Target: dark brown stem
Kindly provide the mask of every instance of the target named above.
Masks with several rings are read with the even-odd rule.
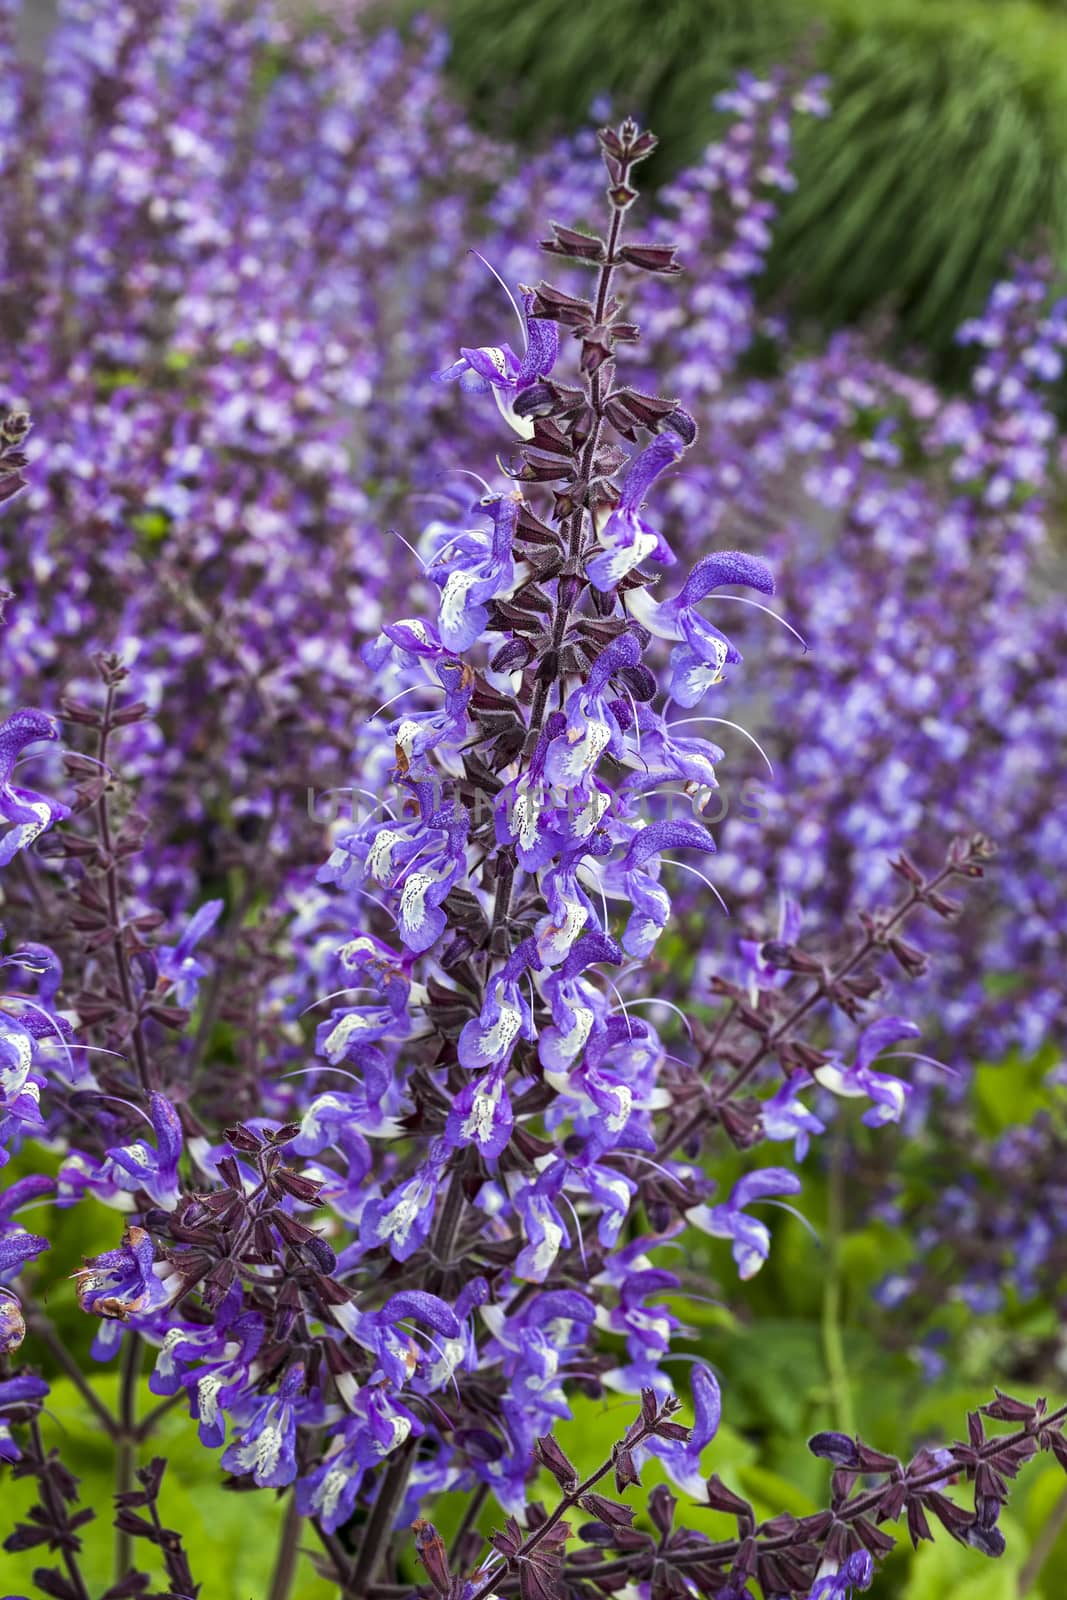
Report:
[[[605,258],[600,266],[595,307],[595,321],[599,324],[604,316],[616,263],[615,255],[623,225],[625,209],[613,205]],[[603,399],[601,373],[599,368],[590,378],[588,392],[594,422],[582,452],[578,474],[579,481],[588,483],[599,440],[603,417]],[[527,755],[532,753],[540,733],[553,680],[543,679],[538,682],[531,711],[530,728],[526,742]],[[580,554],[585,508],[580,506],[569,519],[568,552],[572,560]],[[557,608],[552,637],[552,651],[557,652],[562,644],[571,609],[561,604]],[[622,172],[622,183],[626,182],[629,172],[629,165]]]
[[[678,1128],[669,1134],[657,1153],[657,1159],[661,1160],[680,1147],[705,1124],[716,1107],[726,1103],[810,1011],[877,949],[883,947],[885,940],[927,897],[955,875],[955,868],[948,866],[926,885],[912,888],[886,921],[869,931],[837,969],[819,979],[814,988],[787,1013],[785,1017],[756,1044],[745,1061],[740,1064],[727,1085],[715,1096],[711,1106],[703,1104]],[[714,1045],[721,1039],[723,1027],[716,1030]]]
[[[527,1557],[548,1535],[564,1516],[591,1488],[611,1471],[615,1463],[612,1455],[563,1498],[553,1512],[524,1540],[512,1559],[517,1562]],[[500,1572],[488,1580],[471,1596],[469,1600],[487,1600],[499,1582]],[[654,1427],[642,1426],[628,1442],[628,1448],[634,1449],[655,1432]]]
[[[73,1384],[79,1394],[95,1415],[108,1437],[116,1438],[119,1428],[118,1421],[87,1381],[78,1363],[64,1345],[51,1321],[42,1312],[32,1311],[26,1316],[28,1331],[40,1339],[56,1363]]]
[[[470,1495],[461,1520],[452,1543],[450,1560],[460,1547],[466,1535],[474,1526],[488,1496],[488,1485],[484,1482],[479,1484]]]
[[[20,850],[15,856],[16,868],[21,874],[33,901],[39,917],[46,923],[50,920],[48,909],[41,887],[27,857],[30,852]]]
[[[34,1416],[29,1425],[36,1460],[41,1463],[42,1469],[39,1479],[41,1500],[53,1526],[57,1529],[67,1529],[69,1519],[66,1506],[44,1470],[46,1458],[38,1419]],[[76,1551],[63,1542],[60,1547],[64,1564],[76,1600],[90,1600],[89,1592],[81,1573],[77,1558]]]
[[[333,1563],[338,1584],[343,1595],[349,1595],[351,1591],[350,1584],[351,1564],[336,1535],[327,1532],[317,1518],[310,1518],[310,1524]]]
[[[671,1565],[677,1569],[705,1566],[712,1561],[723,1565],[741,1550],[741,1540],[731,1540],[705,1544],[691,1550],[681,1551],[671,1557]],[[834,1515],[838,1521],[848,1523],[877,1510],[885,1489],[878,1487],[835,1509]],[[590,1580],[612,1577],[627,1572],[630,1564],[623,1558],[590,1566],[575,1565],[571,1570],[574,1576]],[[993,1459],[1001,1452],[1032,1436],[1036,1430],[1032,1427],[991,1439],[976,1452],[985,1461]],[[910,1494],[943,1483],[952,1475],[952,1468],[938,1467],[918,1476],[905,1479]],[[797,1537],[793,1531],[775,1537],[759,1539],[760,1553],[788,1549]],[[1040,1420],[1041,1429],[1057,1426],[1067,1415],[1067,1405]]]
[[[357,1598],[364,1595],[384,1558],[406,1488],[416,1448],[416,1440],[409,1438],[392,1455],[380,1482],[378,1493],[366,1524],[353,1570],[345,1592]]]
[[[457,1171],[453,1168],[442,1209],[437,1221],[431,1244],[431,1254],[440,1267],[448,1266],[455,1243],[456,1233],[466,1205],[462,1181]]]
[[[821,981],[813,991],[795,1007],[739,1067],[722,1095],[723,1100],[730,1098],[755,1070],[766,1056],[827,993],[852,973],[867,957],[884,944],[886,938],[922,901],[926,893],[935,891],[954,874],[951,867],[947,867],[924,889],[912,888],[890,918],[875,931],[870,931],[851,954],[833,973],[828,980]]]
[[[296,1504],[295,1492],[290,1491],[288,1499],[267,1600],[288,1600],[297,1566],[301,1520]]]
[[[132,1490],[136,1461],[138,1432],[136,1420],[137,1385],[141,1369],[142,1349],[140,1335],[128,1330],[124,1344],[120,1371],[119,1428],[116,1438],[115,1495],[127,1494]],[[118,1584],[126,1575],[131,1565],[132,1537],[125,1529],[115,1528],[115,1579]]]

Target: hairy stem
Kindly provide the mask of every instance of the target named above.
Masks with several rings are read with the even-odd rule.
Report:
[[[73,1384],[81,1397],[92,1411],[108,1436],[115,1437],[119,1426],[117,1420],[89,1383],[76,1360],[67,1349],[49,1318],[39,1310],[28,1310],[26,1318],[28,1331],[40,1339],[56,1363]]]
[[[267,1600],[288,1600],[297,1567],[301,1518],[296,1505],[295,1492],[289,1492]]]
[[[613,1454],[572,1490],[564,1496],[553,1512],[525,1539],[513,1558],[517,1562],[524,1560],[546,1537],[572,1507],[579,1503],[582,1497],[610,1472],[615,1464],[615,1458]],[[490,1578],[470,1596],[470,1600],[487,1600],[499,1580],[499,1575]],[[643,1425],[628,1442],[628,1447],[633,1450],[655,1431],[653,1427]]]
[[[692,1550],[681,1550],[671,1556],[671,1565],[677,1569],[707,1566],[709,1562],[724,1565],[739,1553],[743,1541],[735,1539],[704,1544]],[[883,1487],[876,1487],[837,1507],[834,1514],[839,1522],[848,1523],[877,1511],[883,1492]],[[977,1452],[981,1460],[995,1463],[997,1455],[1021,1441],[1034,1436],[1036,1428],[1030,1427],[988,1440]],[[625,1574],[630,1568],[626,1557],[589,1565],[580,1565],[571,1569],[574,1575],[588,1581]],[[906,1480],[910,1493],[945,1484],[953,1474],[952,1468],[937,1467]],[[796,1538],[795,1531],[761,1538],[757,1529],[760,1552],[772,1553],[778,1550],[787,1550]],[[1056,1426],[1067,1416],[1067,1405],[1041,1419],[1040,1426],[1045,1429]],[[473,1600],[484,1600],[484,1593],[480,1592]]]
[[[470,1495],[461,1520],[452,1543],[450,1559],[460,1547],[466,1535],[475,1525],[488,1496],[488,1485],[482,1481]]]
[[[615,255],[623,225],[626,210],[613,204],[605,259],[600,265],[595,306],[595,319],[598,324],[603,320],[616,263]],[[587,391],[594,418],[593,425],[582,452],[578,474],[580,481],[588,483],[599,442],[603,416],[602,370],[598,369],[590,378]],[[530,727],[526,742],[527,754],[532,753],[540,733],[553,680],[545,678],[538,682],[531,711]],[[568,537],[568,554],[573,561],[580,553],[586,508],[579,506],[570,517]],[[552,634],[552,650],[557,652],[562,644],[571,608],[558,603]],[[629,172],[628,166],[623,170],[622,181],[625,185]],[[591,507],[588,513],[592,522]]]
[[[138,1434],[136,1419],[137,1386],[142,1362],[141,1336],[134,1332],[128,1332],[123,1348],[120,1373],[119,1414],[119,1429],[116,1438],[115,1479],[115,1495],[127,1494],[132,1490],[136,1461]],[[132,1537],[126,1530],[115,1528],[115,1577],[117,1584],[125,1577],[131,1565]]]
[[[406,1488],[416,1449],[416,1440],[408,1438],[393,1454],[380,1482],[379,1490],[364,1530],[355,1564],[345,1592],[358,1599],[364,1594],[384,1558]]]

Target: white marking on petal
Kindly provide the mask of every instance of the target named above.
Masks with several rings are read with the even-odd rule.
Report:
[[[224,1381],[223,1376],[216,1372],[210,1372],[199,1377],[196,1384],[200,1422],[209,1426],[216,1422],[219,1412],[218,1396]]]
[[[402,832],[383,827],[377,833],[368,851],[366,859],[366,871],[381,884],[386,885],[393,875],[392,856],[397,846],[405,840]]]

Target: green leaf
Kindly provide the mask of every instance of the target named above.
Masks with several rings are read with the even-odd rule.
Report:
[[[1057,1060],[1057,1051],[1052,1047],[1027,1060],[1013,1053],[1003,1063],[978,1065],[974,1075],[974,1092],[980,1132],[995,1137],[1010,1127],[1030,1123],[1037,1113],[1050,1107],[1050,1095],[1045,1079]]]
[[[195,1577],[204,1584],[204,1593],[220,1600],[243,1600],[268,1593],[285,1507],[284,1499],[267,1492],[233,1492],[222,1488],[217,1452],[206,1450],[198,1441],[195,1424],[181,1407],[169,1412],[141,1454],[142,1462],[159,1453],[168,1463],[159,1506],[164,1523],[181,1531]],[[97,1518],[81,1530],[84,1544],[80,1563],[91,1593],[100,1593],[112,1580],[113,1547],[112,1512],[114,1453],[111,1443],[69,1379],[55,1379],[41,1427],[46,1448],[58,1448],[63,1460],[78,1477],[81,1506],[93,1508]],[[40,1549],[4,1557],[3,1579],[13,1592],[33,1593],[32,1571],[43,1563]],[[4,1509],[0,1530],[4,1533],[35,1504],[35,1481],[21,1480],[4,1484]],[[302,1556],[290,1600],[334,1600],[337,1587],[318,1579],[309,1560]],[[165,1588],[165,1575],[147,1541],[134,1541],[134,1562],[152,1576],[155,1586]],[[114,1410],[119,1382],[114,1372],[102,1370],[92,1374],[94,1388]],[[143,1415],[159,1402],[144,1382],[140,1387],[138,1413]]]
[[[1023,1532],[1008,1514],[1000,1522],[1007,1541],[1006,1554],[995,1561],[939,1533],[935,1543],[923,1543],[913,1557],[908,1583],[900,1595],[900,1600],[1018,1600],[1018,1574],[1026,1554],[1027,1545]]]
[[[812,1498],[783,1476],[760,1466],[747,1465],[739,1468],[737,1475],[737,1484],[746,1496],[757,1503],[757,1513],[763,1516],[773,1516],[785,1510],[800,1518],[814,1513],[821,1508]]]

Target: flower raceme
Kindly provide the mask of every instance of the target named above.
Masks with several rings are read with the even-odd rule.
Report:
[[[71,722],[96,734],[95,755],[67,758],[77,784],[71,829],[61,831],[89,979],[74,1025],[54,1009],[62,973],[47,946],[22,947],[39,995],[0,997],[2,1134],[15,1149],[39,1129],[66,1149],[54,1187],[62,1207],[92,1195],[126,1216],[123,1238],[75,1274],[79,1305],[102,1324],[94,1355],[120,1355],[128,1389],[148,1348],[154,1394],[181,1397],[225,1470],[259,1488],[286,1489],[322,1538],[343,1592],[373,1595],[397,1526],[415,1525],[416,1549],[439,1595],[475,1600],[515,1590],[539,1600],[567,1594],[605,1547],[623,1551],[611,1572],[642,1583],[660,1560],[672,1592],[742,1595],[755,1574],[766,1592],[844,1596],[889,1542],[865,1516],[867,1498],[835,1474],[833,1514],[758,1526],[750,1506],[701,1473],[723,1409],[717,1378],[702,1362],[692,1374],[694,1429],[681,1425],[666,1368],[679,1321],[656,1298],[680,1281],[657,1257],[687,1223],[729,1244],[742,1279],[760,1270],[772,1246],[769,1228],[750,1211],[801,1189],[791,1169],[756,1167],[717,1202],[700,1160],[705,1136],[720,1126],[742,1150],[767,1137],[805,1141],[824,1127],[803,1101],[822,1073],[832,1090],[870,1097],[874,1126],[899,1112],[905,1090],[871,1067],[881,1049],[911,1030],[896,1017],[866,1027],[852,1061],[807,1047],[795,1029],[818,1002],[856,1020],[878,984],[862,965],[887,950],[913,909],[946,905],[906,863],[908,894],[833,971],[796,949],[791,932],[755,953],[757,1003],[733,994],[722,1035],[697,1061],[674,1057],[645,1008],[640,975],[670,922],[673,872],[716,852],[700,814],[723,752],[705,739],[676,735],[669,705],[700,706],[741,659],[699,607],[721,587],[773,593],[770,570],[746,551],[706,554],[660,599],[652,570],[677,562],[645,501],[697,438],[685,408],[623,382],[619,357],[638,337],[620,292],[629,274],[675,275],[670,246],[625,241],[635,170],[656,142],[630,121],[600,133],[610,218],[603,237],[555,225],[549,251],[595,273],[589,298],[543,283],[522,293],[526,351],[468,347],[442,376],[494,394],[521,441],[500,485],[425,532],[420,548],[431,613],[387,624],[363,652],[383,702],[359,735],[376,811],[356,829],[338,831],[315,892],[324,908],[290,982],[269,974],[273,1019],[229,1124],[200,1113],[212,1091],[186,1006],[202,1005],[197,1033],[211,1038],[213,900],[166,933],[163,913],[126,910],[123,864],[141,851],[144,829],[130,811],[116,827],[118,739],[143,737],[147,707],[122,703],[125,668],[111,655],[97,659],[102,711],[79,701]],[[673,1495],[653,1502],[663,1548],[648,1557],[629,1507],[594,1490],[609,1471],[622,1494],[652,1454],[678,1487],[738,1516],[737,1542],[672,1530]],[[551,1436],[579,1384],[630,1394],[636,1414],[605,1465],[582,1483]],[[9,1393],[54,1542],[71,1550],[70,1482],[57,1483],[35,1419],[44,1397],[31,1374]],[[486,1558],[474,1533],[455,1561],[420,1512],[441,1492],[493,1497],[509,1516]],[[7,795],[13,827],[51,828],[62,809],[9,786],[15,756],[53,725],[35,712],[8,719]],[[1061,1414],[1025,1407],[1015,1435],[982,1444],[1003,1474],[1037,1447],[1056,1450]],[[10,1277],[47,1245],[12,1221],[13,1211],[53,1189],[48,1178],[4,1205],[1,1264]],[[939,1512],[955,1535],[991,1549],[999,1538],[989,1469],[974,1514]],[[154,1505],[162,1470],[153,1463],[120,1498],[120,1533],[139,1536],[134,1506]],[[315,1065],[305,1066],[295,990],[338,1004],[315,1026]],[[764,1101],[736,1094],[771,1057],[785,1069],[785,1088]],[[563,1513],[575,1504],[595,1520],[589,1548],[570,1559]],[[538,1466],[554,1474],[564,1498],[547,1517],[528,1501]],[[942,875],[980,876],[980,848],[959,847]],[[13,1291],[2,1301],[4,1338],[16,1348],[22,1315]],[[727,1082],[721,1068],[746,1027],[756,1040]],[[84,1066],[82,1031],[106,1027],[99,1064]],[[668,813],[662,790],[691,804],[691,819]],[[194,1592],[170,1548],[174,1591]],[[129,1419],[110,1419],[115,1442],[129,1440]]]

